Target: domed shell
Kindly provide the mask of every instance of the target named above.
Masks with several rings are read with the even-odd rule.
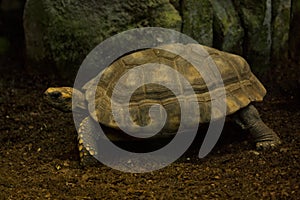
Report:
[[[198,44],[171,44],[155,49],[146,49],[131,53],[120,58],[115,61],[101,73],[99,83],[95,77],[82,88],[85,92],[90,113],[93,118],[100,123],[113,128],[118,128],[113,116],[111,106],[111,100],[113,91],[117,98],[114,99],[120,111],[125,109],[128,105],[117,101],[127,95],[133,93],[130,100],[129,111],[132,121],[139,126],[144,126],[150,123],[149,108],[155,104],[162,104],[167,114],[167,120],[163,130],[167,132],[173,132],[177,130],[181,119],[180,115],[181,113],[178,98],[170,89],[158,84],[152,84],[158,81],[174,81],[183,92],[186,89],[178,75],[170,74],[167,77],[165,71],[167,68],[161,66],[167,66],[175,70],[183,76],[189,83],[192,87],[197,97],[197,101],[199,105],[200,117],[198,123],[205,123],[211,121],[211,98],[210,93],[214,92],[217,93],[220,88],[214,71],[207,71],[199,73],[195,67],[188,61],[199,64],[200,69],[210,69],[212,64],[215,64],[222,78],[226,94],[226,115],[229,115],[246,106],[253,101],[262,101],[266,91],[264,87],[251,71],[249,65],[242,57]],[[150,63],[153,70],[150,72],[144,68],[139,68],[140,70],[134,71],[128,75],[129,71],[138,67]],[[134,92],[132,90],[134,84],[142,84],[142,86],[137,88]],[[181,99],[189,101],[190,97],[182,95]],[[91,90],[96,89],[94,101]],[[126,77],[116,86],[121,77]],[[223,116],[216,114],[215,120]],[[149,84],[143,84],[147,77]],[[203,75],[207,76],[204,80]]]

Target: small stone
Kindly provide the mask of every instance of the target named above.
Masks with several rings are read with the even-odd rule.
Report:
[[[287,153],[287,151],[290,149],[286,148],[280,148],[280,152]]]
[[[215,178],[213,179],[220,179],[221,177],[217,175],[213,177]]]
[[[79,153],[80,158],[82,158],[84,155],[84,153],[82,152]]]
[[[51,196],[52,195],[48,192],[45,196],[45,198],[50,198]]]
[[[63,166],[68,167],[69,165],[70,164],[66,161],[64,161]]]
[[[58,164],[54,167],[58,170],[60,170],[62,168],[61,165]]]
[[[89,152],[92,156],[95,155],[95,151],[94,150],[90,150]]]
[[[261,154],[257,151],[251,150],[248,152],[257,156]]]
[[[30,115],[33,116],[38,116],[38,113],[34,112],[30,112]]]
[[[32,148],[32,144],[31,142],[28,146],[28,147],[29,152]]]
[[[89,178],[90,177],[86,174],[83,174],[81,180],[83,181],[87,181]]]

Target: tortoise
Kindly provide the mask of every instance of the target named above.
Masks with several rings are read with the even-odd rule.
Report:
[[[251,71],[247,62],[240,56],[225,52],[209,47],[198,44],[168,44],[164,49],[176,49],[183,56],[179,56],[169,51],[155,48],[143,49],[128,53],[114,61],[111,65],[101,72],[101,78],[98,83],[94,78],[87,82],[80,90],[69,87],[53,87],[49,88],[45,91],[44,96],[47,102],[54,107],[64,112],[68,112],[72,111],[72,95],[75,94],[80,101],[73,105],[73,109],[86,110],[89,112],[83,118],[78,131],[79,135],[79,147],[81,164],[85,165],[89,165],[92,156],[97,152],[87,143],[83,145],[83,136],[90,136],[92,128],[92,123],[99,123],[115,130],[119,129],[114,119],[111,108],[111,101],[112,92],[119,78],[129,70],[137,66],[149,63],[157,63],[157,68],[159,68],[159,64],[164,64],[175,69],[182,74],[189,82],[193,88],[197,97],[200,111],[199,123],[205,123],[209,122],[211,116],[210,109],[210,98],[207,85],[212,83],[205,83],[203,78],[185,58],[199,58],[202,56],[199,50],[201,48],[207,51],[219,70],[223,81],[226,93],[226,116],[231,116],[234,121],[244,129],[247,129],[253,138],[257,149],[265,149],[272,148],[280,144],[281,142],[277,134],[264,123],[260,117],[259,113],[252,103],[262,101],[266,93],[266,89]],[[145,86],[137,89],[132,95],[129,109],[134,122],[140,126],[146,125],[149,121],[149,104],[154,104],[159,103],[164,106],[168,115],[166,124],[162,130],[160,135],[175,133],[180,122],[180,114],[179,105],[173,93],[166,88],[153,84],[149,84]],[[126,139],[125,134],[118,131],[114,131],[109,138],[112,140],[119,140]],[[93,99],[90,94],[91,86],[95,86],[96,90],[95,95],[95,109],[94,113],[88,108],[92,105]],[[121,86],[124,88],[118,93],[126,92],[126,86]],[[163,78],[159,73],[156,78],[159,79]]]

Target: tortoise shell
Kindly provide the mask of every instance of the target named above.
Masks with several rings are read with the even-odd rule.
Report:
[[[152,72],[153,83],[157,79],[166,81],[173,80],[180,86],[182,84],[178,77],[171,75],[166,77],[161,66],[165,65],[179,72],[191,85],[197,97],[200,111],[200,123],[210,122],[211,118],[211,99],[210,92],[217,92],[218,87],[214,88],[215,80],[205,82],[204,78],[188,60],[192,59],[202,65],[210,65],[207,56],[210,56],[217,67],[222,78],[226,93],[226,115],[231,114],[246,106],[253,101],[262,101],[266,91],[264,87],[251,71],[249,66],[245,60],[240,56],[217,50],[212,48],[197,44],[172,44],[166,46],[162,49],[145,49],[131,53],[119,58],[104,70],[102,71],[100,80],[95,78],[88,82],[82,89],[85,94],[91,116],[96,121],[109,127],[118,128],[113,116],[111,106],[111,101],[113,90],[120,98],[129,92],[130,88],[128,85],[134,84],[137,82],[142,82],[149,72],[144,72],[134,73],[126,77],[124,82],[120,83],[116,89],[116,85],[119,79],[130,70],[142,65],[151,63],[156,66]],[[180,122],[180,106],[177,98],[171,90],[158,84],[145,84],[134,91],[130,99],[129,110],[133,122],[140,126],[145,126],[150,122],[149,109],[153,104],[162,104],[167,113],[167,120],[163,130],[171,132],[177,129]],[[128,105],[120,103],[118,108],[121,110]],[[96,89],[95,96],[92,95],[91,89]],[[189,96],[183,96],[184,99],[189,100]],[[213,76],[213,73],[209,72],[207,76]],[[172,49],[179,53],[172,53]],[[208,53],[203,54],[203,49]],[[208,88],[213,88],[209,92]],[[216,119],[222,115],[215,117]]]

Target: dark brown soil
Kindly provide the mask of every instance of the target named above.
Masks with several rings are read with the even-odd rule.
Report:
[[[252,144],[248,139],[247,133],[230,123],[227,124],[217,145],[209,155],[203,159],[198,159],[197,154],[201,144],[197,139],[192,146],[178,161],[163,169],[149,173],[136,174],[120,172],[103,165],[83,169],[79,166],[77,146],[77,134],[73,123],[71,114],[65,114],[51,108],[42,101],[42,94],[47,87],[60,85],[64,84],[59,80],[45,76],[28,75],[24,70],[21,52],[16,48],[8,55],[0,59],[0,158],[0,199],[299,199],[300,193],[300,108],[299,99],[295,96],[294,92],[282,93],[274,82],[263,81],[269,91],[264,102],[257,105],[262,117],[267,124],[276,131],[284,143],[275,150],[260,152],[255,151]],[[288,77],[282,77],[281,81],[289,82]]]
[[[0,143],[1,166],[0,177],[0,199],[144,199],[284,199],[299,199],[300,165],[299,161],[300,151],[300,110],[299,99],[289,95],[269,91],[264,103],[256,104],[265,122],[277,132],[282,139],[283,143],[280,147],[272,151],[260,152],[254,151],[252,143],[248,141],[247,133],[229,123],[217,145],[209,155],[203,159],[197,158],[197,152],[201,144],[196,142],[183,157],[171,165],[163,169],[149,173],[137,174],[120,172],[102,165],[83,169],[78,165],[78,155],[76,141],[77,134],[74,127],[71,114],[65,114],[51,108],[42,101],[42,93],[48,86],[61,85],[60,81],[46,77],[30,76],[23,70],[19,61],[9,57],[4,59],[1,69],[0,89],[1,93],[0,100]]]

